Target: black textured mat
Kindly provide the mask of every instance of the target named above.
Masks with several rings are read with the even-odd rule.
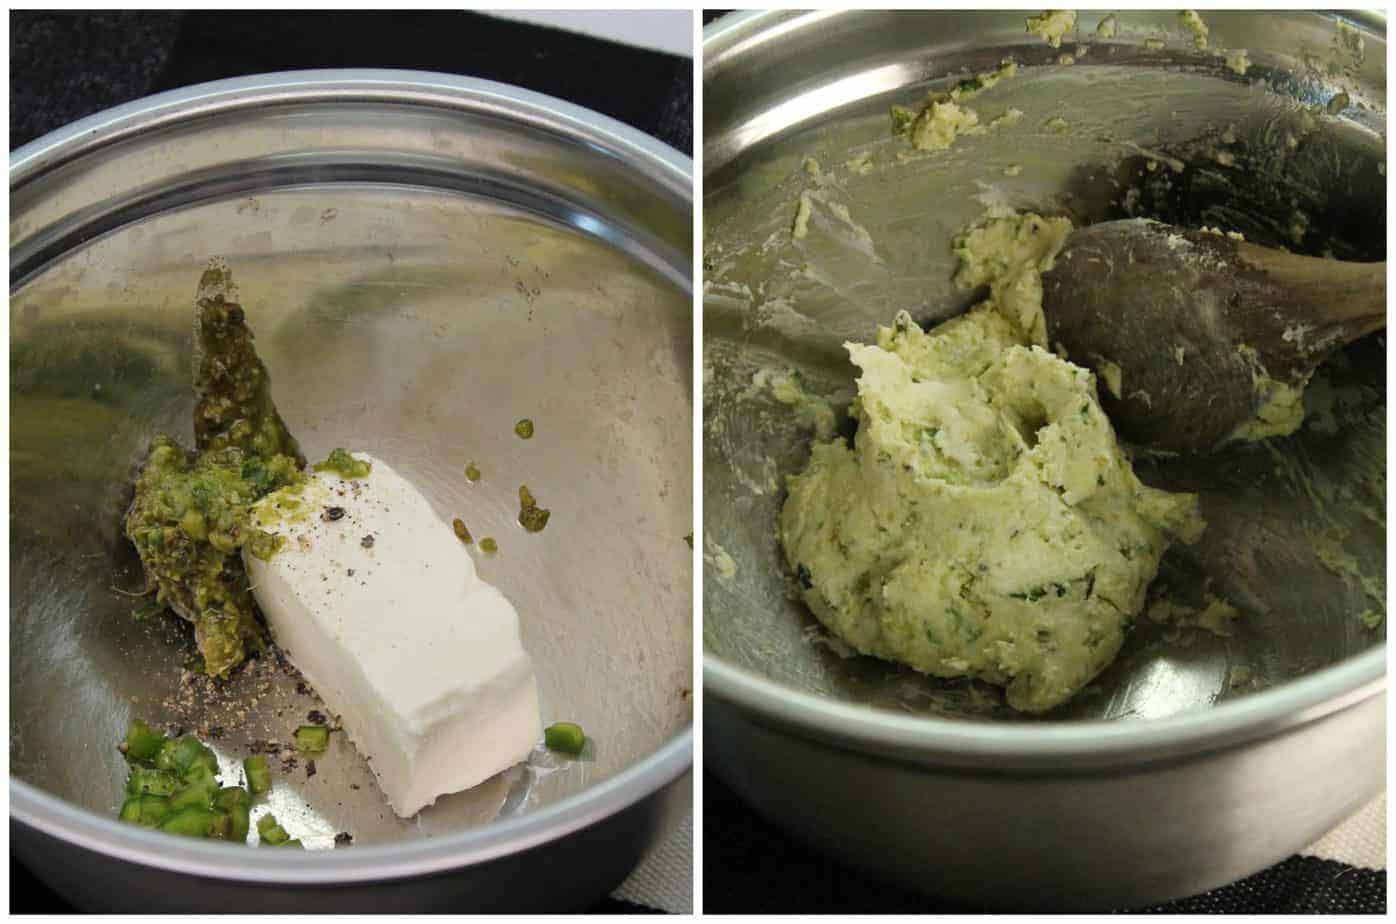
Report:
[[[386,13],[349,11],[279,12],[11,12],[11,149],[83,116],[148,94],[204,81],[275,71],[333,67],[389,67],[446,72],[503,82],[558,97],[617,119],[692,155],[692,61],[688,59],[546,28],[476,14],[444,11]]]

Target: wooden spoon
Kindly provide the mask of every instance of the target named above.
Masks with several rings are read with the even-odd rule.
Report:
[[[1208,232],[1186,230],[1136,218],[1090,225],[1074,231],[1042,282],[1049,345],[1097,373],[1103,405],[1122,437],[1146,448],[1189,454],[1211,451],[1234,436],[1238,428],[1255,418],[1266,389],[1255,377],[1257,362],[1273,381],[1298,386],[1333,351],[1385,325],[1385,263],[1355,263],[1293,255]]]

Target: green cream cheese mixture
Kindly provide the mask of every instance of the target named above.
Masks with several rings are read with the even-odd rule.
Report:
[[[1112,662],[1171,541],[1195,542],[1204,528],[1195,496],[1155,490],[1139,482],[1099,403],[1093,375],[1047,351],[1041,280],[1072,228],[1068,220],[997,210],[956,238],[957,284],[966,290],[987,285],[991,295],[968,313],[925,332],[904,311],[870,343],[845,345],[861,372],[850,414],[859,421],[855,440],[815,438],[808,468],[788,479],[789,494],[779,520],[779,537],[803,598],[822,623],[859,652],[905,664],[937,678],[972,677],[1005,687],[1009,705],[1032,714],[1060,706]]]

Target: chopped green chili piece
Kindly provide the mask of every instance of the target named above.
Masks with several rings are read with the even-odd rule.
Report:
[[[545,508],[533,507],[521,510],[518,520],[520,524],[529,532],[535,533],[540,532],[546,527],[550,517],[550,510]]]
[[[493,554],[497,552],[498,548],[496,540],[491,537],[485,537],[479,541],[479,547],[485,554]]]
[[[218,791],[213,800],[214,807],[223,811],[230,811],[236,806],[250,807],[251,801],[251,795],[247,790],[240,787],[224,787]]]
[[[270,771],[266,758],[260,755],[255,755],[244,760],[244,770],[247,782],[247,787],[251,794],[261,794],[270,791],[272,785]]]
[[[464,523],[459,517],[452,520],[452,528],[457,538],[466,544],[473,544],[473,538]]]
[[[218,817],[211,809],[195,806],[190,806],[174,812],[159,823],[158,830],[185,836],[200,837],[210,837],[218,825]]]
[[[583,749],[586,739],[585,735],[581,727],[576,724],[568,722],[558,722],[545,729],[545,744],[547,749],[575,756],[580,754]]]
[[[190,807],[211,808],[217,789],[216,782],[200,781],[183,787],[170,796],[170,808],[177,811]]]
[[[139,766],[131,766],[126,787],[128,793],[132,795],[149,794],[167,796],[181,787],[181,781],[171,772],[151,769]]]
[[[526,485],[521,485],[519,489],[520,509],[518,521],[527,531],[536,533],[544,529],[550,517],[550,510],[538,506],[535,498]]]
[[[289,835],[272,814],[268,813],[257,820],[257,828],[261,841],[273,846],[284,844],[290,839]]]
[[[128,823],[139,823],[141,815],[140,807],[141,801],[139,796],[129,796],[123,803],[119,811],[119,820]]]
[[[534,434],[534,425],[531,419],[523,418],[518,421],[515,426],[515,432],[521,439],[530,439]]]
[[[178,743],[173,739],[166,738],[160,748],[154,760],[154,765],[157,769],[171,771],[175,771],[174,754]]]
[[[473,482],[479,481],[481,477],[481,473],[476,464],[472,462],[467,464],[465,470],[465,474],[468,481]]]
[[[155,795],[135,795],[126,799],[121,808],[119,818],[123,821],[147,827],[154,827],[170,814],[169,800],[165,796]]]
[[[181,777],[182,782],[187,786],[196,784],[201,785],[209,789],[211,794],[216,792],[219,786],[215,772],[202,763],[196,763],[187,770]]]
[[[312,466],[316,472],[331,471],[348,480],[365,478],[371,473],[371,464],[354,458],[349,452],[342,448],[336,448],[330,454],[327,459]]]
[[[119,821],[181,835],[246,842],[250,829],[250,812],[254,793],[265,793],[272,787],[267,758],[255,755],[243,761],[249,787],[220,786],[216,753],[192,736],[171,739],[157,733],[139,719],[131,722],[123,747],[128,765],[126,796],[118,812]],[[263,841],[269,844],[302,847],[276,821],[274,816],[268,815],[258,821]],[[324,725],[304,726],[297,730],[297,744],[305,749],[324,750],[330,729]]]
[[[328,747],[329,729],[324,725],[305,725],[297,728],[294,734],[297,750],[310,753],[316,753],[324,751]]]
[[[231,813],[221,810],[213,809],[214,820],[207,836],[218,839],[230,839],[233,831],[233,819]]]
[[[276,846],[283,847],[291,847],[304,849],[300,839],[289,839]]]
[[[218,768],[217,759],[213,752],[192,735],[187,735],[177,741],[172,757],[174,768],[180,772],[187,780],[187,774],[196,766],[202,765],[206,767],[216,775]]]
[[[154,730],[141,719],[133,719],[128,727],[125,742],[125,753],[127,758],[145,763],[154,762],[166,740],[164,735]]]
[[[239,842],[246,842],[250,827],[248,806],[243,804],[235,804],[227,811],[230,818],[230,827],[226,839]]]

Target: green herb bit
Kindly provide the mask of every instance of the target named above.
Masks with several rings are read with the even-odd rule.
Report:
[[[538,507],[523,508],[519,513],[518,521],[528,532],[535,533],[541,532],[546,526],[550,517],[550,510]]]
[[[533,421],[528,418],[523,418],[517,422],[514,429],[516,434],[523,439],[529,439],[533,437],[535,430]]]
[[[472,482],[478,482],[481,477],[481,473],[478,467],[472,462],[467,464],[465,470],[465,474],[468,481]]]
[[[545,745],[550,750],[575,756],[581,753],[586,741],[586,736],[579,725],[568,722],[557,722],[545,729]]]
[[[893,104],[890,111],[892,131],[894,135],[905,134],[909,129],[917,114],[909,108]]]
[[[249,792],[254,795],[262,794],[270,791],[272,787],[270,770],[266,758],[260,755],[256,755],[244,759],[244,768]]]
[[[518,521],[527,531],[535,533],[540,532],[545,528],[550,517],[550,510],[538,506],[536,500],[526,485],[521,485],[519,490],[520,510]]]
[[[316,753],[323,752],[328,747],[329,733],[328,727],[321,725],[304,725],[297,728],[294,734],[295,743],[298,750],[309,753]]]
[[[262,842],[272,846],[285,845],[290,839],[288,832],[280,825],[272,814],[268,813],[257,820],[257,829]]]
[[[142,720],[135,719],[129,724],[124,744],[123,750],[128,760],[132,760],[148,764],[154,762],[166,740],[164,735],[154,730]]]
[[[693,550],[694,537],[693,539],[693,533],[690,532],[689,534],[685,535],[684,540],[688,545]]]
[[[495,554],[498,549],[497,543],[495,539],[491,537],[485,537],[479,541],[479,547],[485,554]]]
[[[459,517],[452,520],[452,529],[459,540],[466,544],[473,544],[473,538],[464,523]]]
[[[371,471],[371,464],[354,458],[348,451],[342,448],[335,448],[325,460],[313,466],[316,472],[330,471],[345,479],[359,479],[368,477]]]

